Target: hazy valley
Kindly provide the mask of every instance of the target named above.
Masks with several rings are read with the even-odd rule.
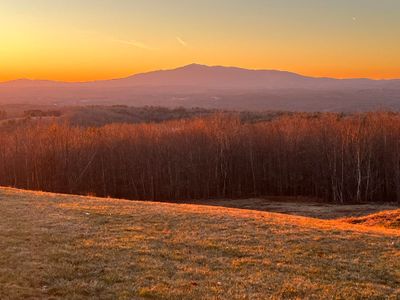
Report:
[[[315,112],[319,111],[338,112],[359,112],[375,110],[400,110],[400,80],[339,79],[306,77],[294,73],[278,71],[248,70],[239,68],[219,67],[214,67],[192,64],[175,70],[157,71],[143,74],[139,74],[126,78],[111,80],[76,83],[70,83],[49,81],[19,80],[10,82],[0,83],[0,104],[41,104],[58,106],[75,105],[110,105],[114,104],[136,106],[145,106],[184,107],[188,108],[197,107],[212,109],[237,110],[275,110]]]

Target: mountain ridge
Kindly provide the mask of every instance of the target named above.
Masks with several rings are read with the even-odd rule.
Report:
[[[305,80],[326,80],[342,82],[358,81],[381,82],[389,83],[392,82],[400,82],[400,79],[376,79],[359,77],[361,78],[342,78],[309,76],[294,72],[282,70],[266,69],[251,69],[232,66],[212,65],[212,66],[201,64],[194,63],[171,69],[163,69],[133,74],[125,77],[110,79],[83,81],[78,81],[74,82],[42,79],[35,79],[23,78],[0,82],[0,85],[27,85],[38,84],[42,85],[49,84],[78,85],[85,84],[85,85],[105,83],[113,83],[121,81],[133,81],[144,77],[164,75],[169,75],[178,73],[187,74],[198,76],[205,73],[216,72],[220,75],[223,73],[234,72],[241,75],[263,76],[267,75],[274,76],[280,75],[281,76],[286,76],[293,79],[294,78]]]

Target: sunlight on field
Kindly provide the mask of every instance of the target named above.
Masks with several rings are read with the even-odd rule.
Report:
[[[400,230],[379,227],[356,225],[337,220],[323,220],[273,213],[217,207],[155,203],[63,195],[5,189],[0,189],[0,286],[0,298],[69,298],[130,299],[134,298],[191,299],[240,299],[293,298],[346,299],[374,297],[381,298],[389,296],[393,299],[400,297]]]
[[[385,228],[400,229],[400,210],[396,210],[392,211],[382,212],[367,216],[355,218],[350,218],[344,219],[344,221],[353,224],[359,224],[368,226],[383,227]]]

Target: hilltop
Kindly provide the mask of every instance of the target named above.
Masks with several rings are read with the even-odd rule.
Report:
[[[400,297],[400,234],[398,230],[380,227],[356,225],[337,220],[326,220],[275,213],[202,205],[174,204],[120,200],[24,191],[0,188],[0,294],[1,298],[45,298],[57,299],[66,298],[133,299],[148,298],[179,299],[217,299],[306,298],[334,299]]]

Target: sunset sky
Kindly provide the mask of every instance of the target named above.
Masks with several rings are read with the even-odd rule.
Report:
[[[392,78],[400,78],[400,0],[394,0],[84,0],[0,0],[0,81],[22,78],[79,81],[124,77],[139,72],[176,67],[194,62],[211,65],[226,65],[257,69],[281,69],[314,76]]]

